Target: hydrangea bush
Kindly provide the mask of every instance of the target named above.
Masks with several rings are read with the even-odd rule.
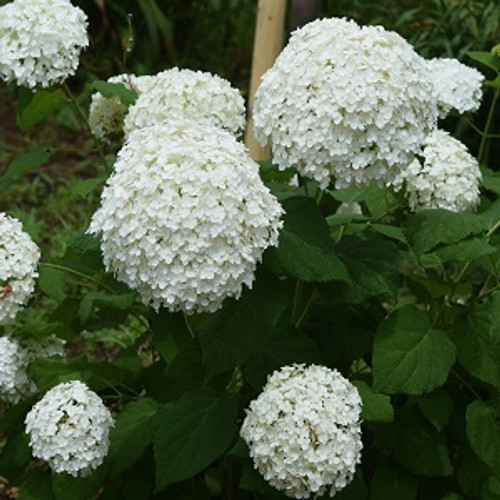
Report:
[[[253,499],[305,498],[454,500],[497,498],[500,484],[500,366],[499,333],[500,182],[487,153],[497,138],[493,129],[500,92],[500,54],[471,51],[467,64],[448,58],[425,60],[402,37],[379,26],[361,26],[346,18],[322,19],[295,31],[258,90],[253,113],[258,140],[272,144],[271,160],[255,163],[239,138],[245,124],[243,95],[220,76],[187,68],[172,68],[147,76],[124,73],[88,83],[81,95],[73,95],[64,80],[76,71],[80,51],[88,45],[85,14],[65,0],[35,1],[15,0],[0,8],[0,76],[10,83],[32,88],[31,99],[19,99],[18,122],[25,130],[58,109],[74,112],[94,140],[97,177],[83,180],[78,189],[99,199],[85,229],[68,242],[65,255],[56,260],[39,249],[19,220],[0,213],[0,479],[24,499],[230,498]],[[54,149],[42,146],[14,157],[0,178],[0,193],[50,159]],[[89,346],[96,331],[128,331],[127,340]]]

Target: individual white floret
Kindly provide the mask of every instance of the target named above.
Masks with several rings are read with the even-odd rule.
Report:
[[[103,141],[109,136],[120,133],[123,128],[123,122],[128,109],[117,96],[109,98],[104,97],[98,91],[92,95],[89,111],[89,123],[92,134]],[[139,76],[131,74],[121,74],[109,78],[108,83],[121,83],[127,88],[134,91],[139,95],[153,85],[155,78],[149,75]]]
[[[345,487],[353,478],[356,466],[360,462],[362,445],[360,424],[361,400],[356,388],[336,370],[316,365],[290,365],[276,371],[269,377],[261,394],[251,403],[241,429],[241,435],[248,445],[255,466],[266,480],[275,488],[294,498],[308,498],[314,494],[321,496],[329,489],[331,496]]]
[[[173,68],[157,74],[154,78],[154,84],[146,91],[141,93],[136,102],[131,106],[125,119],[124,130],[126,135],[137,129],[182,117],[194,119],[206,119],[215,125],[223,128],[236,135],[241,133],[245,125],[245,108],[244,101],[238,90],[232,87],[228,81],[218,76],[206,72],[183,69]]]
[[[172,311],[198,312],[218,310],[226,297],[240,297],[244,285],[250,287],[254,279],[254,271],[266,247],[277,245],[283,209],[260,180],[258,165],[252,161],[244,147],[229,133],[207,122],[173,118],[164,124],[138,129],[131,133],[115,164],[114,171],[102,193],[101,206],[93,216],[89,232],[101,235],[101,250],[106,268],[113,271],[118,279],[139,292],[144,302],[156,309],[164,307]]]
[[[37,246],[23,230],[20,221],[0,212],[0,326],[13,321],[17,313],[23,308],[34,289],[36,279],[38,275],[37,267],[40,256],[40,252]]]
[[[360,204],[356,202],[349,202],[351,203],[343,202],[345,203],[341,203],[336,211],[337,214],[349,214],[362,215],[362,208]]]
[[[480,106],[482,98],[482,84],[484,80],[484,76],[477,70],[462,63],[455,59],[449,58],[437,58],[426,61],[430,77],[434,86],[437,99],[440,118],[445,118],[452,109],[459,113],[472,112],[477,111]]]
[[[97,394],[90,390],[86,385],[79,381],[72,381],[57,385],[48,391],[41,400],[32,407],[25,419],[26,431],[29,436],[31,448],[35,457],[45,460],[54,472],[66,472],[74,476],[85,476],[102,463],[109,450],[109,432],[114,423],[112,416]]]
[[[28,378],[27,371],[28,364],[34,360],[64,354],[64,341],[52,335],[42,339],[28,339],[21,342],[17,339],[9,337],[0,337],[0,401],[12,403],[16,403],[24,397],[28,396],[36,392],[36,385]]]
[[[406,190],[411,210],[416,211],[425,209],[440,208],[457,212],[475,209],[480,199],[479,185],[481,180],[481,174],[477,160],[469,153],[465,145],[442,130],[436,130],[426,139],[422,160],[416,159],[402,173],[402,177],[406,182]]]
[[[379,27],[359,27],[354,21],[334,18],[314,21],[293,33],[289,42],[271,68],[263,77],[255,98],[253,113],[256,138],[263,145],[270,141],[274,162],[282,169],[296,167],[302,175],[314,179],[324,188],[333,180],[338,188],[367,184],[371,179],[388,186],[394,182],[400,169],[408,164],[436,123],[437,113],[435,98],[424,61],[405,40],[395,33]]]
[[[78,66],[80,53],[82,49],[88,46],[87,25],[87,17],[81,9],[72,5],[69,0],[15,0],[0,8],[0,77],[8,82],[15,81],[19,85],[31,88],[37,86],[46,87],[63,81],[69,76],[74,74]]]

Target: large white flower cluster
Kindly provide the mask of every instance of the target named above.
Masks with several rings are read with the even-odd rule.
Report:
[[[277,245],[282,213],[282,208],[261,181],[257,164],[252,161],[244,147],[229,133],[207,122],[173,118],[163,124],[133,131],[118,156],[113,173],[103,191],[101,206],[93,216],[89,231],[101,235],[101,249],[106,269],[113,270],[117,278],[139,292],[144,302],[157,309],[162,306],[172,311],[182,310],[186,312],[215,311],[226,297],[240,297],[243,285],[252,286],[256,265],[267,247]]]
[[[477,160],[469,153],[465,145],[442,130],[436,130],[426,139],[423,154],[423,160],[415,159],[402,173],[402,177],[406,182],[406,189],[408,196],[410,208],[414,211],[425,209],[440,208],[458,212],[472,210],[478,205],[480,195],[479,186],[481,179],[481,174]]]
[[[289,496],[296,498],[308,498],[313,494],[323,495],[329,487],[331,496],[343,488],[352,480],[356,466],[360,462],[362,445],[360,422],[361,400],[356,388],[336,370],[316,365],[293,365],[283,367],[270,376],[261,394],[251,404],[241,429],[241,435],[248,445],[255,465],[266,481]]]
[[[282,169],[296,167],[302,175],[315,179],[323,189],[334,179],[337,187],[365,184],[373,179],[382,184],[392,184],[400,169],[408,164],[436,123],[437,113],[435,98],[425,62],[402,37],[379,26],[359,27],[354,21],[333,18],[313,21],[295,32],[271,69],[266,72],[256,93],[253,113],[255,134],[261,144],[271,143],[274,162]]]
[[[28,377],[26,371],[29,363],[37,359],[58,355],[62,356],[64,353],[64,342],[53,335],[43,339],[29,339],[21,344],[17,339],[8,337],[0,337],[0,401],[16,403],[24,397],[36,392],[36,386]]]
[[[0,212],[0,326],[13,320],[20,309],[24,306],[34,289],[36,277],[38,276],[37,267],[40,256],[40,251],[28,234],[24,232],[20,221]]]
[[[228,81],[218,76],[206,72],[183,69],[173,68],[159,73],[153,77],[155,82],[148,91],[141,93],[135,104],[131,106],[125,118],[124,129],[126,135],[139,128],[162,123],[176,117],[182,117],[196,119],[206,119],[215,125],[223,128],[236,135],[242,131],[245,125],[245,108],[244,101],[238,90],[232,87]]]
[[[460,113],[477,111],[480,106],[482,98],[482,84],[484,80],[484,76],[476,69],[463,64],[456,59],[448,58],[435,58],[426,61],[430,77],[433,83],[437,97],[437,101],[440,118],[445,118],[452,109]]]
[[[123,122],[129,108],[116,96],[107,98],[97,92],[92,95],[88,118],[91,131],[93,135],[102,140],[109,136],[120,133],[123,128]],[[121,74],[109,78],[108,83],[121,83],[127,88],[134,91],[139,95],[147,90],[154,84],[155,78],[149,75],[139,76],[131,74]]]
[[[86,385],[79,381],[64,382],[50,389],[38,403],[34,405],[25,418],[26,428],[34,456],[45,460],[55,472],[66,472],[74,476],[85,476],[101,464],[109,449],[109,432],[114,423],[112,416],[97,394],[90,390]]]
[[[0,8],[0,77],[8,82],[14,80],[20,85],[32,88],[38,85],[46,87],[59,82],[74,74],[78,66],[80,53],[82,49],[88,46],[87,25],[87,17],[82,10],[72,5],[69,0],[15,0]]]

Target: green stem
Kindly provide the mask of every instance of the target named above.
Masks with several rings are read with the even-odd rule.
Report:
[[[108,174],[110,173],[107,164],[106,159],[101,146],[98,139],[93,135],[89,121],[78,102],[66,83],[63,83],[62,87],[65,94],[71,103],[78,117],[85,127],[92,138],[96,149],[101,160]]]
[[[497,101],[500,95],[500,89],[495,88],[494,90],[493,99],[489,111],[483,133],[480,145],[477,159],[479,164],[481,165],[483,161],[487,146],[489,137],[488,136],[489,130],[490,130],[494,115]]]
[[[315,298],[316,294],[316,290],[314,290],[307,302],[302,312],[297,320],[294,325],[297,329],[299,328],[303,321],[306,316],[306,315],[309,310],[314,298]]]
[[[295,286],[293,302],[291,314],[291,323],[295,325],[297,320],[299,316],[300,305],[302,300],[303,290],[303,283],[299,280],[297,280]]]

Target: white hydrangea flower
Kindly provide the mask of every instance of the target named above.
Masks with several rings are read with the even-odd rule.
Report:
[[[314,179],[324,188],[334,179],[337,188],[362,185],[372,180],[388,185],[393,183],[399,170],[408,164],[436,123],[437,113],[435,98],[424,61],[402,37],[379,26],[359,27],[354,21],[334,18],[313,21],[295,32],[271,69],[266,72],[256,93],[253,114],[256,138],[263,145],[270,141],[272,147],[273,161],[282,169],[296,167],[302,175]]]
[[[0,326],[13,320],[18,312],[24,306],[34,289],[36,279],[38,275],[37,267],[40,256],[40,251],[28,234],[24,232],[20,221],[0,212]]]
[[[47,461],[50,467],[56,472],[66,472],[74,476],[85,476],[102,463],[109,450],[109,432],[114,423],[112,416],[97,394],[90,390],[86,385],[79,381],[72,381],[65,383],[61,383],[49,390],[39,402],[35,404],[26,416],[25,422],[34,456]]]
[[[134,130],[119,154],[112,175],[103,191],[101,206],[93,216],[89,232],[101,235],[101,250],[106,268],[113,271],[118,279],[139,292],[144,302],[156,309],[162,306],[172,311],[198,312],[218,310],[226,297],[240,297],[243,285],[252,286],[256,266],[267,246],[277,246],[283,209],[260,180],[258,165],[252,161],[244,147],[229,133],[209,123],[183,119],[173,119],[163,124]]]
[[[0,8],[0,77],[8,82],[14,80],[20,85],[32,88],[38,85],[46,87],[59,82],[74,74],[78,66],[80,53],[82,49],[88,46],[87,25],[87,17],[81,9],[72,5],[69,0],[15,0]]]
[[[232,87],[228,81],[218,76],[205,72],[186,69],[173,68],[159,73],[154,78],[154,85],[140,95],[136,102],[130,108],[124,123],[124,130],[126,135],[139,128],[162,123],[177,117],[183,117],[190,118],[195,120],[205,118],[215,125],[223,128],[236,135],[240,134],[245,126],[245,108],[244,101],[238,90]]]
[[[102,140],[107,137],[121,132],[123,128],[123,122],[128,109],[117,96],[108,99],[97,92],[92,95],[88,119],[91,131],[93,135]],[[155,78],[149,75],[139,76],[131,74],[123,74],[110,77],[107,81],[110,83],[120,83],[129,89],[134,91],[139,95],[153,85]]]
[[[482,85],[485,77],[476,69],[463,64],[456,59],[448,58],[435,58],[430,60],[426,61],[430,77],[433,83],[437,97],[437,100],[440,118],[445,118],[452,109],[461,113],[478,111],[482,98]]]
[[[258,398],[252,401],[241,429],[241,435],[248,445],[255,467],[272,486],[293,498],[309,498],[312,494],[323,495],[329,487],[331,496],[346,486],[353,478],[356,466],[360,462],[362,445],[360,424],[361,400],[356,388],[336,370],[316,365],[307,366],[297,364],[283,367],[272,374]]]
[[[26,371],[29,363],[37,359],[64,354],[64,341],[52,335],[43,339],[29,339],[24,342],[20,343],[17,339],[9,337],[0,337],[0,401],[16,403],[24,397],[28,396],[36,392],[36,386],[28,377]]]
[[[402,179],[406,181],[406,189],[409,199],[409,204],[412,211],[416,211],[424,209],[440,208],[458,212],[472,210],[478,205],[480,195],[479,186],[481,179],[481,174],[477,160],[469,153],[465,145],[442,130],[436,130],[426,139],[423,154],[423,162],[417,158],[402,173]]]

